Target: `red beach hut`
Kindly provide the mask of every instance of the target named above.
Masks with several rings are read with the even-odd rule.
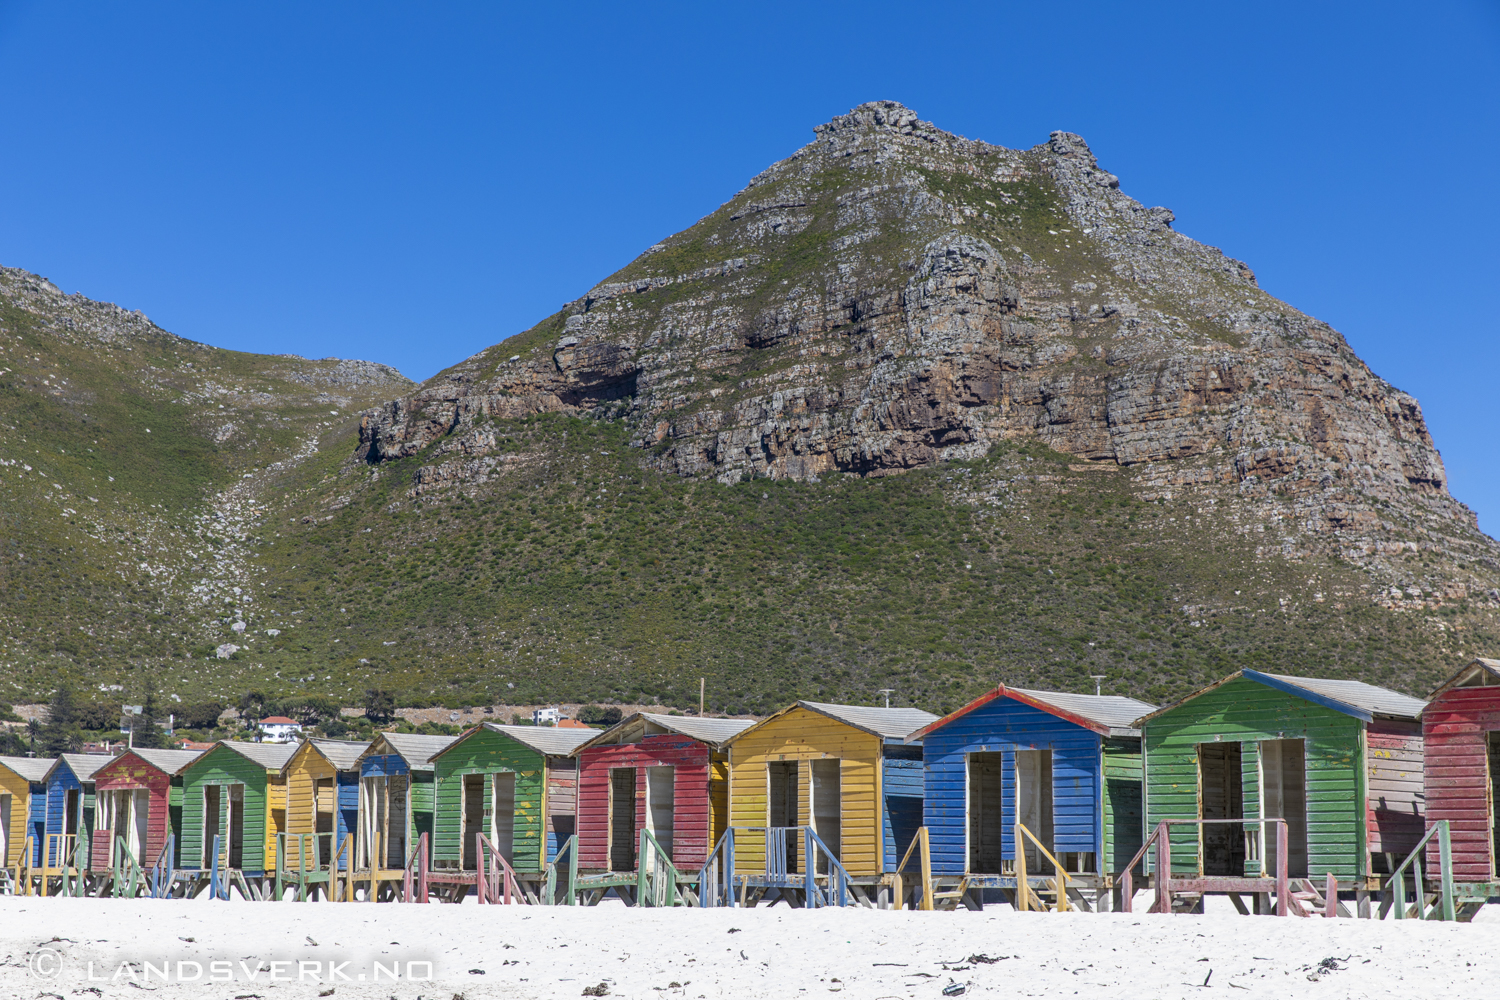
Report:
[[[1427,822],[1449,820],[1452,849],[1452,875],[1461,899],[1479,899],[1500,893],[1500,841],[1497,837],[1496,812],[1500,793],[1500,660],[1477,658],[1435,689],[1422,715],[1426,755],[1425,784]],[[1429,871],[1438,871],[1438,850],[1430,846],[1428,854]]]
[[[96,829],[111,831],[108,840],[96,838],[92,848],[91,868],[103,869],[111,868],[115,861],[114,853],[121,837],[137,865],[149,868],[160,855],[173,828],[172,807],[181,808],[181,781],[175,777],[179,771],[201,755],[199,751],[133,748],[99,769],[94,776],[96,799]],[[175,859],[168,859],[168,865],[175,865]]]

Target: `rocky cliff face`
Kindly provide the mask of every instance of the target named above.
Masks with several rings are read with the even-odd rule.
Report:
[[[877,101],[817,128],[815,141],[762,173],[718,211],[663,242],[532,330],[464,361],[405,397],[362,416],[360,457],[374,464],[434,447],[429,458],[484,456],[495,448],[489,419],[569,410],[626,422],[648,466],[686,476],[809,480],[834,472],[876,477],[983,454],[999,439],[1034,438],[1087,462],[1129,467],[1148,494],[1190,485],[1294,498],[1307,534],[1356,559],[1375,556],[1409,533],[1397,521],[1423,522],[1476,557],[1494,560],[1494,545],[1475,530],[1473,515],[1447,495],[1443,467],[1415,399],[1372,373],[1336,331],[1260,290],[1249,267],[1172,230],[1173,213],[1130,199],[1077,135],[1061,132],[1029,151],[1010,150],[943,132],[898,104]],[[461,465],[444,473],[445,481],[462,481]]]

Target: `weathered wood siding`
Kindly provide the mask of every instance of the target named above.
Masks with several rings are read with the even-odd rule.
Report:
[[[183,773],[183,808],[179,848],[182,867],[189,869],[208,868],[212,859],[205,859],[203,851],[205,788],[211,785],[225,786],[238,783],[245,785],[241,869],[248,873],[260,873],[266,870],[268,857],[274,859],[274,851],[268,854],[266,845],[271,827],[268,805],[268,771],[228,747],[216,746],[194,761]],[[221,796],[219,816],[216,820],[221,837],[227,833],[227,794]],[[285,785],[279,783],[283,811]]]
[[[10,823],[6,833],[6,855],[0,859],[0,867],[13,867],[19,865],[25,850],[25,842],[29,833],[28,824],[30,816],[31,783],[23,776],[0,764],[0,795],[8,795],[10,799]]]
[[[894,871],[896,865],[923,823],[925,772],[919,745],[904,747],[886,747],[883,755],[882,772],[883,804],[882,812],[883,866],[884,871]]]
[[[82,783],[65,761],[61,761],[48,777],[46,784],[46,812],[45,831],[48,837],[66,832],[65,807],[69,791],[78,790],[82,808],[77,831],[80,845],[87,845],[93,826],[94,800],[93,782]],[[49,855],[48,864],[57,864],[61,861],[71,865],[73,858],[61,859]]]
[[[632,768],[636,770],[635,829],[646,828],[647,767],[663,766],[675,767],[672,860],[679,868],[701,868],[711,847],[711,791],[710,752],[706,743],[676,734],[648,735],[638,743],[597,746],[584,750],[579,759],[577,805],[577,829],[580,865],[588,868],[609,869],[610,771],[617,768]]]
[[[1454,688],[1442,693],[1428,705],[1423,714],[1425,745],[1425,798],[1428,821],[1449,820],[1453,858],[1453,877],[1462,881],[1486,881],[1500,876],[1493,853],[1494,842],[1492,788],[1494,779],[1488,758],[1488,733],[1500,731],[1500,686]],[[1441,870],[1436,846],[1429,848],[1425,864],[1434,872]]]
[[[1054,847],[1058,851],[1100,852],[1103,834],[1099,776],[1101,738],[1091,730],[1014,699],[1001,696],[928,733],[922,741],[926,772],[924,821],[929,830],[934,873],[962,875],[968,868],[968,755],[972,753],[1003,753],[1003,797],[1000,815],[1003,860],[1015,860],[1015,750],[1053,750]]]
[[[1198,744],[1220,741],[1242,742],[1242,791],[1246,819],[1260,816],[1257,743],[1262,740],[1305,739],[1309,873],[1330,873],[1349,880],[1366,874],[1364,775],[1362,721],[1248,679],[1235,678],[1148,721],[1144,730],[1147,830],[1163,819],[1199,817]],[[1196,875],[1201,869],[1198,835],[1193,827],[1179,826],[1172,831],[1173,872]]]
[[[170,829],[169,821],[172,780],[169,774],[128,751],[95,773],[95,796],[108,792],[143,789],[149,792],[145,843],[142,857],[136,860],[147,868],[153,864],[165,845]],[[103,864],[109,854],[101,854],[96,844],[95,857],[96,864]],[[114,831],[116,837],[123,831]]]
[[[881,846],[881,740],[875,736],[806,708],[798,707],[740,736],[730,746],[730,824],[739,827],[763,827],[767,824],[768,762],[798,761],[799,803],[798,825],[810,825],[812,760],[840,759],[842,865],[852,876],[880,875],[884,861]],[[736,836],[736,867],[745,871],[764,871],[765,844],[759,835]]]
[[[544,867],[541,859],[544,827],[546,767],[543,754],[503,734],[480,728],[453,744],[435,759],[434,862],[455,867],[463,863],[463,775],[515,772],[514,866],[517,871],[539,871]],[[491,805],[487,781],[483,827],[487,832],[491,819]]]
[[[316,811],[315,792],[316,782],[320,780],[335,780],[336,774],[335,769],[322,755],[316,752],[311,742],[307,740],[293,755],[283,770],[286,777],[287,811],[287,834],[310,834],[316,832]]]
[[[1103,804],[1104,872],[1112,874],[1121,873],[1143,843],[1144,811],[1141,741],[1140,737],[1106,737],[1102,743],[1104,787]]]
[[[1413,850],[1425,832],[1424,743],[1420,723],[1377,719],[1366,727],[1367,789],[1368,793],[1367,838],[1373,871],[1387,873],[1394,867],[1384,855],[1393,855],[1396,865]]]

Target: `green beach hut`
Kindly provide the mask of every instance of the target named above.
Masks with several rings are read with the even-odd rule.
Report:
[[[183,801],[180,844],[181,867],[202,870],[213,867],[213,837],[219,836],[219,868],[237,871],[250,880],[262,878],[275,868],[276,834],[286,832],[287,787],[284,768],[298,747],[298,743],[256,743],[222,740],[182,769]]]

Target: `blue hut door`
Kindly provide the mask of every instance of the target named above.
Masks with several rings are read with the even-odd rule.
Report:
[[[1049,853],[1054,853],[1053,754],[1051,749],[1039,750],[1016,750],[1015,755],[1017,790],[1017,819]],[[1026,839],[1025,848],[1028,873],[1049,871],[1051,867],[1031,839]]]
[[[972,874],[1002,874],[1004,867],[1005,846],[1007,841],[1004,818],[1004,754],[999,752],[976,752],[968,754],[967,767],[968,871]]]

